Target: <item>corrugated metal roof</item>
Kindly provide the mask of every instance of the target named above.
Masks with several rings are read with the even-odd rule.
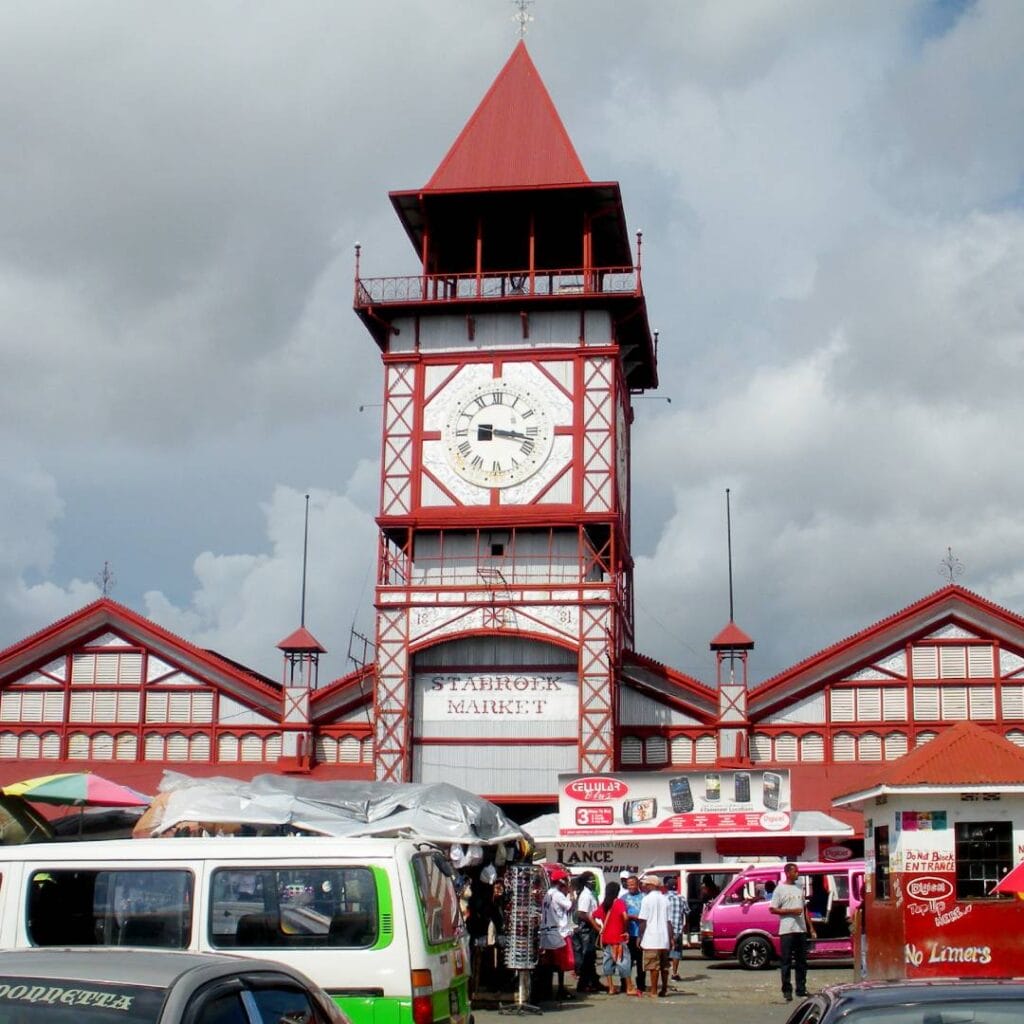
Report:
[[[864,770],[862,783],[856,788],[859,793],[881,787],[1019,785],[1024,782],[1024,751],[1000,735],[971,721],[963,721],[956,724],[922,746],[916,748],[875,774]]]
[[[426,186],[425,190],[472,190],[486,188],[532,187],[588,183],[589,179],[549,94],[521,40]]]

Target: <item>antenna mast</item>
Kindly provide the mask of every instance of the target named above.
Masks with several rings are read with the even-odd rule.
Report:
[[[306,593],[308,540],[309,502],[310,496],[307,492],[305,496],[305,513],[304,536],[303,555],[302,578],[301,600],[300,619],[300,626],[304,627],[305,623]]]
[[[729,621],[734,622],[733,576],[731,540],[731,522],[730,499],[730,489],[726,487],[727,534],[728,568],[729,604]]]

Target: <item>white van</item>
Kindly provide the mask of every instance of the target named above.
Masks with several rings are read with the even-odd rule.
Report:
[[[43,946],[135,946],[235,952],[281,960],[303,971],[327,991],[356,1024],[468,1024],[469,955],[466,934],[449,863],[441,851],[425,843],[390,839],[340,839],[331,837],[179,838],[0,846],[0,948]]]

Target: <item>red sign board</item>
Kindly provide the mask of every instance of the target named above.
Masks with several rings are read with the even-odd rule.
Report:
[[[629,786],[616,778],[604,776],[590,776],[576,779],[567,784],[564,789],[566,795],[577,801],[601,803],[623,797],[629,790]]]
[[[614,813],[611,807],[595,807],[587,806],[575,808],[575,822],[578,827],[594,827],[611,826],[614,821]]]

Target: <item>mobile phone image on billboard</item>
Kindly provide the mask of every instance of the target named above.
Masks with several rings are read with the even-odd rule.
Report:
[[[748,772],[736,772],[733,776],[733,801],[739,803],[747,803],[751,801],[750,776]]]
[[[779,775],[773,772],[765,772],[763,776],[763,799],[765,807],[770,810],[778,810],[780,802],[781,778]]]
[[[683,776],[669,779],[669,787],[672,809],[674,813],[687,813],[694,810],[694,801],[688,777]]]
[[[719,773],[709,773],[705,775],[705,799],[709,801],[718,801],[721,797],[721,782]]]
[[[655,797],[648,797],[624,801],[623,809],[623,821],[628,824],[652,821],[657,815],[657,802]]]

